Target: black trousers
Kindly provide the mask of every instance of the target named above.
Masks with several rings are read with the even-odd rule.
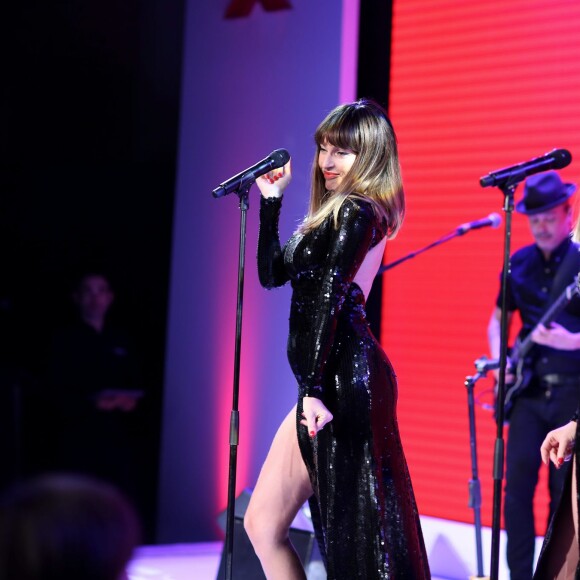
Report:
[[[537,381],[525,390],[514,403],[510,419],[507,445],[505,501],[504,512],[507,540],[507,558],[511,580],[531,580],[533,573],[533,565],[536,531],[534,526],[533,499],[537,483],[541,459],[539,450],[547,432],[569,422],[578,405],[580,397],[580,384],[543,386]],[[549,483],[550,499],[550,516],[554,511],[560,498],[566,470],[558,470],[550,463]]]

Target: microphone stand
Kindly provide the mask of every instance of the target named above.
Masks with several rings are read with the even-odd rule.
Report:
[[[238,272],[236,319],[233,390],[229,435],[230,452],[229,457],[228,492],[225,547],[225,580],[232,580],[233,562],[234,521],[235,513],[235,492],[237,461],[237,448],[239,440],[239,413],[238,409],[239,389],[241,346],[242,318],[245,260],[246,232],[247,211],[249,207],[249,190],[256,179],[252,176],[247,180],[243,181],[235,192],[239,198],[239,206],[241,211],[240,222]]]
[[[481,490],[478,472],[476,429],[474,394],[475,383],[481,378],[487,376],[487,371],[497,367],[489,364],[496,362],[488,360],[485,356],[475,361],[475,365],[477,372],[474,376],[467,376],[464,383],[467,389],[468,409],[472,474],[472,478],[469,482],[468,487],[468,507],[472,508],[474,512],[474,518],[476,549],[477,576],[473,578],[489,578],[484,576],[483,567],[482,531],[481,514]]]
[[[471,228],[464,229],[459,227],[447,234],[424,247],[418,250],[411,252],[408,254],[393,262],[381,266],[377,272],[377,276],[407,260],[415,257],[430,249],[459,236],[463,235],[471,230]]]
[[[483,578],[483,564],[482,541],[481,531],[482,527],[481,520],[481,490],[478,475],[476,436],[474,404],[474,389],[476,381],[485,375],[485,373],[478,372],[473,376],[467,376],[464,383],[467,389],[470,442],[472,473],[472,478],[468,484],[468,507],[472,508],[474,512],[474,518],[476,549],[477,571],[477,578]]]
[[[507,363],[507,337],[508,333],[507,316],[507,288],[510,266],[510,254],[511,226],[514,203],[514,193],[517,186],[526,176],[520,172],[516,172],[504,183],[498,186],[504,194],[504,205],[505,219],[501,301],[499,372],[497,398],[496,429],[496,438],[494,449],[493,480],[493,506],[492,529],[491,559],[490,576],[491,580],[498,580],[499,568],[499,553],[502,492],[502,486],[504,466],[504,444],[503,433],[504,421],[505,375]]]

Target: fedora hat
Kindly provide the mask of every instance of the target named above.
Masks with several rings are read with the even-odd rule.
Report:
[[[516,210],[520,213],[531,215],[543,212],[553,208],[565,202],[576,190],[577,186],[572,183],[563,183],[558,173],[554,171],[549,171],[529,177],[525,183],[523,199],[516,204]]]

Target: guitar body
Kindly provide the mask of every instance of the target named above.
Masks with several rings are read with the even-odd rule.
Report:
[[[504,419],[508,420],[515,400],[529,385],[533,377],[533,351],[534,343],[531,338],[532,331],[520,343],[519,340],[514,346],[510,354],[510,362],[508,372],[516,377],[514,382],[505,385],[504,409]],[[574,282],[566,287],[562,293],[538,322],[538,326],[541,325],[548,327],[570,302],[576,296],[580,294],[579,283],[579,276],[576,276]]]
[[[531,366],[532,362],[529,358],[525,359],[522,358],[517,361],[515,372],[515,381],[511,383],[506,383],[505,387],[504,410],[504,416],[505,420],[509,420],[514,401],[529,385],[533,377],[533,372]]]

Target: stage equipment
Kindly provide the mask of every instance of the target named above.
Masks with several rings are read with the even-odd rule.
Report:
[[[459,225],[456,229],[428,245],[416,251],[412,252],[393,262],[380,267],[377,273],[377,276],[407,260],[416,256],[430,249],[459,236],[463,235],[472,230],[490,226],[496,229],[501,223],[502,219],[500,215],[496,213],[492,213],[487,217],[477,220]]]
[[[243,188],[251,186],[255,181],[259,177],[270,171],[283,167],[289,160],[290,156],[287,150],[283,149],[276,149],[269,156],[245,170],[225,181],[212,191],[212,195],[217,198],[231,193],[238,192]]]
[[[491,557],[490,576],[491,580],[498,580],[499,568],[499,554],[502,490],[502,485],[504,474],[504,456],[505,450],[503,434],[505,411],[504,405],[505,395],[505,378],[507,362],[507,340],[508,336],[507,313],[507,289],[510,267],[510,248],[512,215],[514,206],[514,194],[518,184],[529,175],[552,169],[566,167],[571,161],[571,153],[564,149],[555,149],[541,157],[493,172],[479,180],[482,187],[495,186],[499,188],[504,196],[503,208],[505,215],[501,302],[499,374],[497,387],[496,424],[496,439],[494,447],[493,484],[493,507]]]
[[[257,178],[271,170],[281,167],[289,161],[290,157],[289,153],[283,149],[277,149],[263,160],[225,181],[212,192],[213,197],[221,197],[230,193],[236,193],[239,199],[239,205],[241,213],[240,222],[236,319],[232,408],[230,418],[229,440],[230,450],[229,458],[228,499],[225,550],[225,580],[232,580],[234,528],[234,511],[237,462],[237,448],[239,441],[239,413],[238,409],[241,345],[243,294],[244,284],[247,211],[249,207],[249,190]]]
[[[490,577],[484,576],[483,567],[483,563],[481,509],[481,489],[478,474],[477,446],[476,437],[475,407],[474,392],[475,384],[480,378],[485,377],[488,371],[496,369],[499,367],[498,361],[482,356],[474,362],[477,372],[474,376],[467,376],[464,383],[467,389],[468,410],[472,475],[468,485],[468,507],[472,508],[474,512],[474,519],[476,550],[477,576],[470,576],[470,580],[478,578],[484,579]]]
[[[510,184],[517,184],[528,176],[538,173],[554,169],[561,169],[569,165],[572,159],[570,152],[565,149],[555,149],[539,157],[531,160],[489,173],[489,174],[480,178],[481,187],[496,186],[501,188]]]

